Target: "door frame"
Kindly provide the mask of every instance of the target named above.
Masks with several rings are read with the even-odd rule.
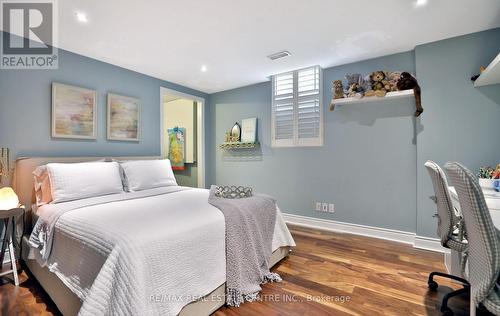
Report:
[[[195,101],[200,105],[196,107],[197,124],[197,183],[199,188],[205,188],[205,137],[204,133],[205,117],[205,105],[206,103],[205,98],[185,93],[165,87],[160,87],[160,140],[161,156],[166,158],[166,149],[164,143],[165,139],[164,130],[164,112],[163,107],[165,95],[173,95]]]

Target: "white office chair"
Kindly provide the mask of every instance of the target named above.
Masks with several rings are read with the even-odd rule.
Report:
[[[425,165],[432,181],[435,193],[434,199],[437,205],[438,231],[442,246],[456,251],[461,253],[461,265],[462,276],[465,269],[465,256],[468,244],[464,237],[463,225],[461,225],[461,218],[456,215],[448,189],[448,184],[443,170],[434,161],[427,161]],[[453,275],[440,272],[433,272],[429,274],[428,284],[429,288],[434,291],[438,289],[438,283],[434,280],[434,276],[440,276],[458,281],[463,284],[463,288],[446,294],[443,298],[440,310],[443,315],[449,316],[453,315],[453,311],[448,306],[448,300],[455,296],[470,292],[470,286],[468,281],[458,276]]]
[[[469,246],[469,281],[471,285],[471,298],[470,315],[475,315],[477,305],[482,304],[488,310],[496,315],[500,315],[500,288],[498,281],[500,270],[500,231],[495,228],[483,194],[476,177],[467,168],[455,162],[445,164],[445,168],[456,190],[460,204],[467,231]]]

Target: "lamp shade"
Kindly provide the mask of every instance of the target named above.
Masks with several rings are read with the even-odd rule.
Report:
[[[18,197],[14,191],[11,187],[5,187],[0,189],[0,210],[8,210],[19,207],[19,201]]]

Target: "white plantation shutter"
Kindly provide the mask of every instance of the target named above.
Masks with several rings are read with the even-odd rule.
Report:
[[[272,146],[277,147],[306,146],[321,146],[323,142],[322,127],[321,84],[321,68],[318,66],[308,68],[273,76],[272,80],[273,88],[272,111]]]
[[[321,143],[317,144],[320,137],[321,114],[320,97],[320,67],[313,67],[298,71],[298,90],[297,125],[297,131],[298,145],[304,146],[311,145],[321,145]]]
[[[277,144],[284,146],[293,146],[295,116],[294,111],[294,76],[293,72],[283,74],[274,76],[273,81],[273,112],[274,134],[273,140],[275,140]]]

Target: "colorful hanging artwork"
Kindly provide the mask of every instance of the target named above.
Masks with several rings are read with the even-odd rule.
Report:
[[[175,127],[168,130],[169,148],[169,152],[168,157],[170,161],[173,170],[184,170],[185,168],[184,164],[185,158],[185,136],[186,128]]]

